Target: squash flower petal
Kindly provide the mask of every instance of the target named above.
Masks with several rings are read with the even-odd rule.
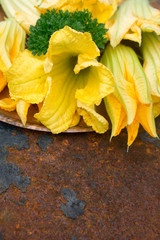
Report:
[[[72,121],[74,115],[77,109],[77,102],[79,101],[86,106],[86,111],[91,112],[91,106],[100,104],[100,98],[109,94],[114,91],[112,73],[107,68],[96,62],[95,58],[99,55],[99,51],[92,39],[90,34],[78,32],[65,25],[64,28],[56,32],[51,36],[45,62],[45,70],[48,75],[47,79],[49,86],[43,105],[39,113],[34,115],[37,119],[54,133],[58,133],[68,129]],[[92,107],[92,118],[98,118],[95,113],[95,111]],[[91,93],[96,94],[92,98]],[[97,121],[96,124],[100,124],[100,121]],[[79,92],[79,90],[84,90],[84,92]],[[93,82],[93,86],[91,85],[91,81]],[[86,97],[82,95],[86,93]],[[106,130],[109,127],[105,127]],[[98,127],[93,128],[98,129]]]
[[[159,72],[160,64],[160,54],[159,56],[160,48],[160,37],[153,33],[144,33],[143,36],[142,46],[141,48],[144,61],[143,68],[146,75],[149,81],[151,88],[151,94],[156,96],[159,97],[160,97],[160,76]]]
[[[85,87],[81,89],[77,89],[76,94],[76,98],[85,104],[89,106],[94,104],[98,105],[100,104],[102,99],[106,96],[106,92],[108,94],[112,92],[113,92],[113,77],[110,71],[103,65],[95,60],[91,60],[86,58],[83,58],[79,56],[78,61],[74,69],[75,74],[79,73],[79,77],[77,78],[83,78],[88,83]],[[83,63],[79,63],[79,58],[81,62],[82,58],[83,59]],[[106,84],[107,80],[108,82],[107,86]],[[83,72],[83,69],[87,69],[85,70]],[[99,81],[96,80],[99,79]]]
[[[21,25],[25,30],[28,34],[29,32],[30,25],[34,25],[39,17],[40,15],[39,11],[36,9],[35,5],[39,3],[41,2],[36,0],[1,0],[1,5],[7,17],[15,17],[16,19]]]
[[[0,92],[4,89],[7,84],[7,82],[5,78],[4,72],[8,70],[11,66],[18,53],[24,50],[25,46],[25,40],[26,36],[25,32],[17,22],[12,18],[0,22],[0,46],[1,44],[0,51]],[[0,109],[1,108],[7,111],[14,111],[16,107],[16,101],[12,100],[9,98],[3,98],[5,99],[1,99],[0,105]]]
[[[4,89],[7,84],[6,80],[2,71],[0,71],[0,92]]]
[[[159,97],[152,95],[153,106],[153,110],[154,116],[155,118],[159,116],[160,114],[160,97]]]
[[[78,113],[78,112],[77,110],[73,116],[72,121],[70,125],[70,128],[77,126],[79,124],[81,117]]]
[[[25,39],[26,35],[25,32],[15,20],[11,18],[4,21],[0,22],[0,46],[1,44],[0,53],[0,70],[3,72],[10,68],[12,64],[14,59],[17,55],[20,52],[24,50],[25,46]]]
[[[112,71],[114,78],[115,84],[115,88],[114,92],[104,98],[105,105],[112,124],[112,128],[111,137],[118,135],[123,128],[127,126],[128,136],[128,147],[132,144],[136,137],[138,132],[139,125],[140,123],[147,132],[152,136],[157,137],[154,118],[153,109],[151,98],[150,87],[148,81],[141,65],[136,54],[130,47],[124,46],[121,44],[114,48],[112,46],[108,45],[102,57],[101,62],[105,65]]]
[[[19,53],[13,64],[10,68],[9,70],[4,73],[6,79],[8,83],[9,90],[11,98],[16,100],[20,99],[33,104],[42,102],[46,94],[47,88],[46,81],[47,75],[44,71],[44,58],[42,57],[34,57],[28,50],[24,50],[26,51]]]
[[[47,59],[54,63],[55,60],[55,62],[57,61],[56,57],[61,57],[62,54],[68,56],[75,56],[76,58],[80,56],[87,57],[91,59],[93,59],[100,55],[100,52],[98,48],[92,39],[91,34],[87,32],[83,33],[77,31],[67,26],[64,27],[64,28],[52,34],[51,39],[50,37],[49,45],[47,53]]]
[[[156,32],[159,36],[160,34],[160,12],[159,10],[154,8],[150,5],[148,0],[127,0],[122,3],[117,11],[111,19],[107,22],[106,23],[106,27],[110,29],[107,33],[110,39],[111,45],[114,47],[118,45],[121,41],[123,39],[127,39],[138,42],[140,45],[141,43],[141,32]]]
[[[106,106],[107,112],[111,121],[112,126],[111,133],[111,140],[113,136],[115,136],[119,135],[119,134],[123,128],[125,128],[127,124],[127,115],[125,110],[121,103],[118,100],[114,95],[114,93],[112,93],[104,98],[105,108]]]
[[[29,31],[31,25],[34,25],[32,26],[36,25],[37,20],[39,19],[39,15],[30,15],[26,13],[22,12],[16,12],[15,14],[15,18],[18,23],[19,23],[28,35],[30,33],[30,29]]]
[[[24,126],[25,126],[25,125],[27,121],[27,116],[28,110],[31,104],[26,102],[22,100],[18,100],[16,105],[16,109],[17,113],[19,116]]]
[[[7,19],[7,20],[0,22],[0,42],[1,46],[0,51],[0,92],[2,91],[7,84],[5,77],[3,73],[4,72],[10,68],[13,62],[13,61],[19,52],[23,51],[25,47],[25,39],[26,35],[24,31],[14,19]]]
[[[156,131],[155,121],[154,116],[153,109],[153,105],[152,103],[150,104],[140,104],[138,105],[138,109],[136,118],[138,121],[149,134],[153,137],[158,137]]]
[[[42,107],[39,113],[35,114],[34,117],[38,119],[41,123],[51,130],[54,133],[58,133],[62,132],[66,130],[70,127],[72,120],[77,108],[76,106],[75,91],[77,86],[76,85],[76,79],[69,68],[69,64],[65,64],[63,61],[58,67],[57,65],[57,73],[55,67],[54,70],[54,77],[55,77],[54,81],[52,77],[48,77],[47,80],[49,84],[49,88]],[[65,72],[62,72],[62,68],[63,70]]]
[[[16,108],[16,104],[18,103],[10,98],[2,98],[4,99],[0,100],[0,108],[6,111],[11,112],[9,111],[14,111]]]
[[[102,116],[95,111],[95,107],[93,106],[87,106],[79,101],[77,101],[78,113],[82,116],[84,121],[87,125],[87,126],[91,126],[95,132],[100,133],[104,133],[108,130],[109,126],[109,124],[107,120]]]
[[[127,125],[128,139],[128,146],[130,146],[132,144],[136,137],[138,133],[139,125],[141,124],[142,126],[152,137],[157,138],[158,138],[157,131],[156,133],[155,119],[153,106],[152,102],[151,104],[141,104],[139,103],[137,107],[137,110],[135,118],[131,125]]]
[[[153,105],[154,116],[157,117],[160,113],[160,58],[159,54],[160,50],[160,36],[158,36],[154,33],[143,33],[143,37],[142,46],[141,48],[144,61],[143,68],[146,75],[150,84],[152,97]]]
[[[43,0],[41,4],[38,5],[39,10],[43,13],[48,9],[50,10],[54,8],[64,10],[68,10],[72,12],[76,11],[77,9],[80,10],[88,9],[92,14],[93,16],[93,18],[97,18],[99,23],[105,23],[115,12],[117,8],[118,2],[117,0],[73,0],[49,0]]]
[[[129,125],[127,125],[128,140],[127,143],[128,147],[132,146],[131,145],[135,140],[138,134],[139,126],[140,125],[138,121],[136,119]]]

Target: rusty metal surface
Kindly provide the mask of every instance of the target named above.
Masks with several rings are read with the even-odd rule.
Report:
[[[159,206],[160,180],[160,144],[158,140],[149,137],[146,133],[142,132],[128,152],[126,150],[127,135],[124,130],[120,135],[109,142],[110,132],[100,135],[93,133],[71,134],[65,134],[55,135],[16,128],[0,122],[0,130],[1,153],[3,152],[3,158],[1,155],[1,162],[7,162],[16,164],[22,173],[22,177],[30,177],[31,182],[25,193],[11,183],[8,190],[0,194],[0,239],[7,240],[28,240],[32,239],[39,240],[46,240],[50,239],[65,240],[128,240],[132,239],[139,240],[159,240],[160,236],[159,215],[158,210]],[[74,219],[66,217],[60,206],[65,205],[65,199],[61,191],[66,188],[72,190],[78,195],[75,196],[86,204],[82,214]],[[158,134],[160,134],[160,120],[158,125]]]
[[[0,195],[0,240],[47,240],[51,239],[60,240],[160,240],[160,216],[159,212],[160,204],[160,141],[150,137],[143,130],[139,135],[127,154],[127,133],[124,131],[110,142],[110,130],[106,134],[100,135],[93,133],[63,134],[55,135],[23,129],[5,124],[0,122],[0,179],[2,179],[2,171],[6,171],[0,184],[0,189],[2,193]],[[160,137],[160,117],[157,121],[157,128]]]

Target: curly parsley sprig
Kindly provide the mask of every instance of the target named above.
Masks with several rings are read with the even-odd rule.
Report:
[[[100,49],[104,49],[105,45],[107,41],[106,35],[107,29],[105,29],[105,24],[99,23],[98,23],[97,19],[93,19],[91,14],[88,10],[80,11],[70,12],[67,10],[65,11],[52,9],[51,11],[47,10],[45,14],[41,14],[41,15],[37,22],[35,26],[30,26],[30,33],[28,39],[27,45],[29,50],[31,51],[33,55],[37,55],[39,56],[42,54],[46,54],[48,48],[49,40],[51,36],[54,32],[59,30],[63,28],[67,25],[73,29],[74,29],[80,32],[89,32],[92,36],[93,40]]]

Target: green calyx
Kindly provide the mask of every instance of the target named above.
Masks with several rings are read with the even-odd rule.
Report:
[[[63,28],[67,25],[68,26],[80,32],[89,32],[92,36],[93,40],[100,49],[104,49],[107,41],[106,35],[107,29],[104,28],[105,24],[99,23],[98,23],[97,19],[93,19],[91,14],[88,10],[71,12],[67,11],[58,10],[52,9],[51,11],[47,10],[46,14],[41,14],[41,15],[37,22],[35,26],[30,26],[30,33],[28,39],[27,45],[29,50],[31,51],[33,55],[37,55],[39,56],[42,54],[46,54],[48,47],[50,38],[53,33]]]

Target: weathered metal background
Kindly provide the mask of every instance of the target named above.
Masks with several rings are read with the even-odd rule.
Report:
[[[109,143],[110,132],[103,135],[99,135],[94,133],[72,134],[63,134],[57,135],[47,134],[20,129],[1,123],[0,130],[1,154],[1,162],[16,164],[22,173],[22,177],[30,177],[30,183],[27,188],[27,192],[23,192],[12,184],[7,191],[3,192],[0,196],[0,240],[12,240],[16,239],[25,240],[35,239],[36,240],[46,240],[50,239],[65,240],[98,240],[117,240],[128,240],[132,239],[139,240],[160,240],[159,210],[160,204],[159,200],[160,188],[160,141],[150,138],[145,132],[141,133],[127,154],[126,147],[127,135],[125,131],[119,136],[113,139]],[[64,199],[61,192],[64,187],[73,190],[77,193],[77,198],[86,203],[83,215],[79,216],[75,219],[67,218],[60,209]],[[158,129],[160,135],[160,123],[157,123]]]
[[[110,130],[106,134],[100,135],[93,133],[63,134],[55,135],[22,129],[2,123],[0,123],[0,188],[1,192],[0,197],[0,240],[47,240],[51,239],[62,240],[160,240],[160,234],[160,144],[159,140],[151,138],[143,130],[139,135],[127,154],[127,133],[124,131],[110,142]],[[160,118],[157,122],[158,133],[160,136]]]

